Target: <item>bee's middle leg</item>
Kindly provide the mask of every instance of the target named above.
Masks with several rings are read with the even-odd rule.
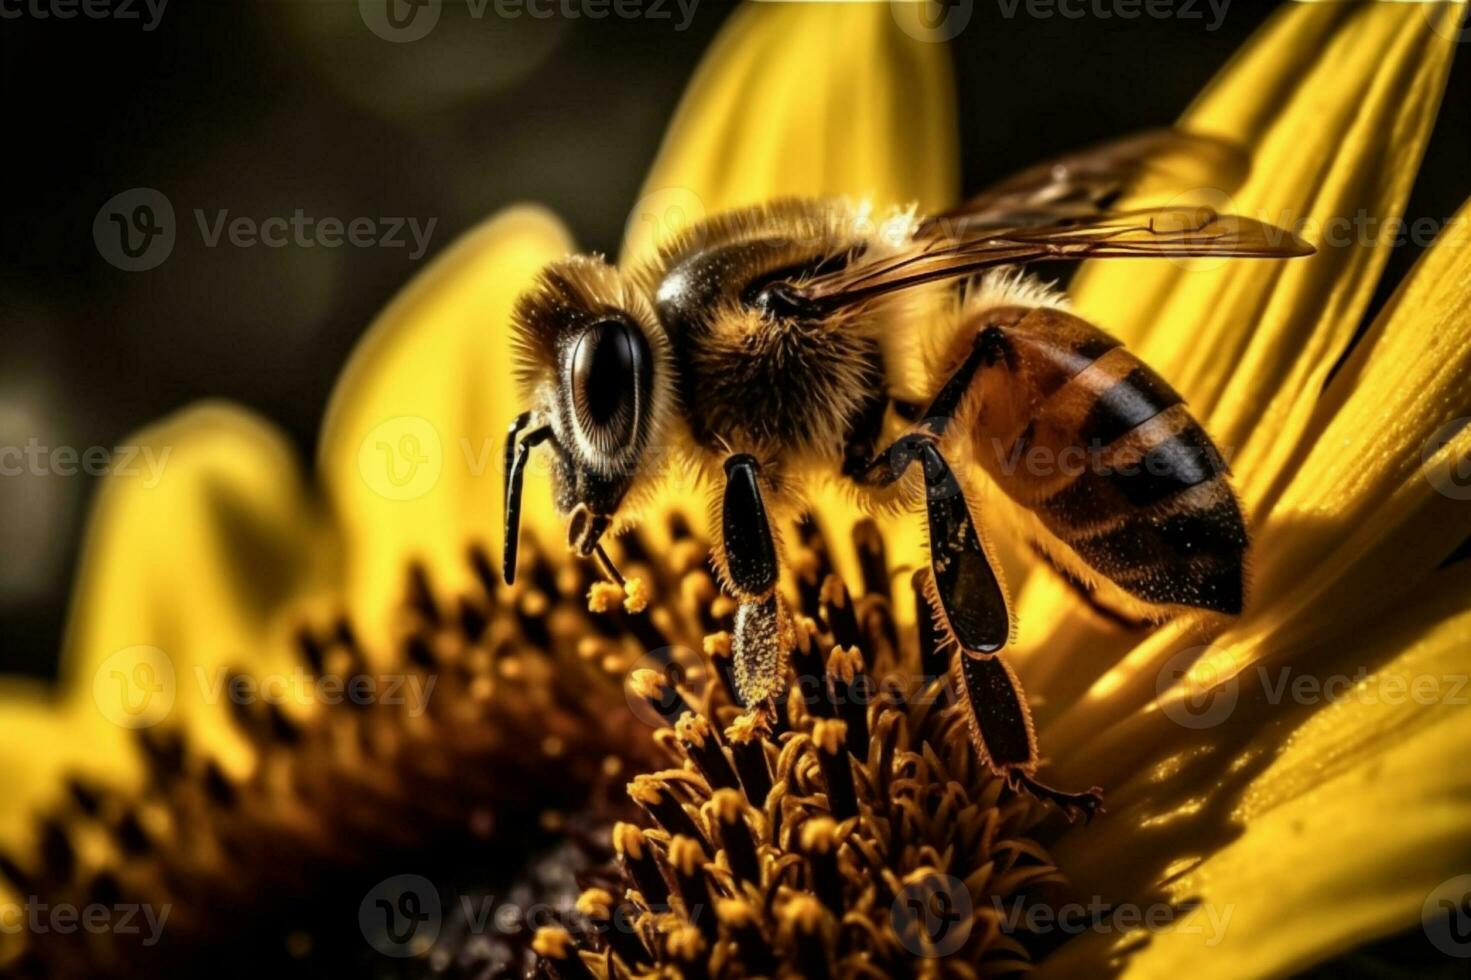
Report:
[[[743,704],[750,706],[767,704],[784,688],[787,651],[791,644],[791,629],[775,587],[779,572],[777,551],[759,485],[759,464],[748,454],[734,454],[724,462],[726,478],[721,515],[721,532],[727,578],[740,603],[736,617],[732,648],[736,694]]]

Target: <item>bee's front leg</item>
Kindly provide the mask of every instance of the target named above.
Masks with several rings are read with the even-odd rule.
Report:
[[[777,550],[759,487],[759,465],[750,454],[735,454],[725,461],[726,483],[722,505],[721,535],[726,576],[739,601],[732,646],[736,695],[747,706],[761,705],[773,700],[784,687],[787,653],[792,641],[791,627],[776,591],[779,570]]]

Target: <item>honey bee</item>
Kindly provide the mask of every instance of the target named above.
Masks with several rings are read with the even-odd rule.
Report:
[[[513,313],[518,374],[529,409],[514,421],[507,441],[505,579],[515,581],[522,476],[532,447],[550,447],[555,505],[568,519],[568,546],[623,583],[600,542],[629,524],[662,470],[644,463],[656,447],[678,446],[681,458],[718,488],[712,509],[714,564],[725,588],[739,601],[733,638],[736,695],[748,706],[765,705],[783,688],[793,630],[778,591],[783,521],[802,512],[803,488],[816,479],[839,480],[870,510],[923,506],[929,537],[925,592],[940,635],[960,650],[952,668],[979,755],[1014,787],[1091,816],[1101,792],[1063,793],[1033,778],[1040,760],[1025,695],[1000,653],[1013,633],[1007,598],[977,518],[973,483],[985,473],[1011,502],[1038,551],[1097,605],[1156,621],[1189,609],[1228,617],[1242,608],[1248,533],[1221,454],[1167,382],[1100,328],[1068,311],[1063,295],[1020,272],[1027,263],[1121,257],[1198,256],[1281,258],[1310,254],[1313,249],[1285,229],[1199,207],[1112,211],[1109,204],[1163,152],[1211,142],[1169,131],[1145,134],[1030,169],[944,214],[921,219],[897,210],[876,219],[865,206],[832,200],[785,200],[721,214],[686,230],[638,267],[620,269],[595,256],[573,256],[544,268]],[[1033,467],[1037,453],[1086,465]]]

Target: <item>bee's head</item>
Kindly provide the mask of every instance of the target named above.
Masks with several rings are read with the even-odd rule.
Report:
[[[521,479],[525,457],[533,445],[548,443],[554,454],[552,472],[555,506],[568,517],[568,546],[580,555],[597,557],[612,577],[617,577],[601,548],[600,539],[614,524],[620,504],[646,473],[645,459],[669,411],[668,344],[644,295],[602,258],[577,256],[549,265],[519,300],[513,315],[518,377],[528,411],[518,418],[507,441],[506,529],[505,574],[513,581]]]

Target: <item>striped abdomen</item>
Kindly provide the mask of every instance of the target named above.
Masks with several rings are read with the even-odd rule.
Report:
[[[1240,508],[1227,481],[1228,469],[1217,449],[1171,387],[1116,340],[1077,316],[1049,308],[1008,307],[984,311],[976,327],[991,331],[992,360],[983,371],[975,440],[979,458],[1010,496],[1035,514],[1046,532],[1039,544],[1072,578],[1105,578],[1147,606],[1186,606],[1235,615],[1241,610],[1247,536]]]

